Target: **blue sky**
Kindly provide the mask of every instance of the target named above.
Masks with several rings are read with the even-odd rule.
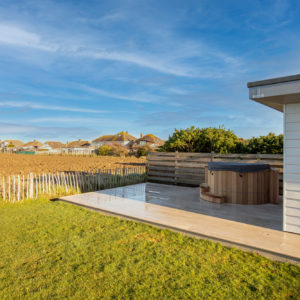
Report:
[[[267,78],[300,73],[300,0],[245,1],[205,1],[162,1],[124,0],[96,1],[0,0],[0,139],[14,138],[26,141],[35,138],[42,140],[56,140],[93,139],[104,134],[110,134],[125,130],[137,136],[141,133],[153,133],[165,139],[176,128],[185,128],[192,125],[203,127],[224,125],[245,138],[274,132],[282,133],[282,114],[249,100],[246,82]]]

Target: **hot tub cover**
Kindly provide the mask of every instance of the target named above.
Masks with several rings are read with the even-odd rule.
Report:
[[[256,172],[270,169],[270,167],[268,164],[258,163],[245,163],[225,162],[209,162],[208,165],[208,169],[211,171],[232,171],[240,173],[249,172]]]

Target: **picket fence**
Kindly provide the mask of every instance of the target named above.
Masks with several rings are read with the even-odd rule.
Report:
[[[141,167],[129,168],[122,168],[101,170],[88,172],[73,172],[49,173],[21,175],[3,176],[0,185],[0,200],[11,202],[19,202],[24,200],[37,198],[40,196],[48,196],[55,197],[70,194],[89,192],[104,189],[139,183],[146,181],[146,169],[142,165]]]

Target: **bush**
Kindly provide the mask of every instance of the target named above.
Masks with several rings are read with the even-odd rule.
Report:
[[[190,128],[178,130],[176,129],[172,136],[168,139],[164,145],[159,148],[163,151],[167,151],[172,152],[176,151],[183,152],[203,152],[207,153],[213,151],[219,153],[235,153],[238,148],[240,152],[243,151],[243,144],[241,140],[230,130],[226,130],[224,127],[214,128],[211,127],[202,129],[191,126]]]
[[[247,141],[246,150],[247,148],[247,153],[252,153],[271,154],[282,154],[283,152],[283,135],[281,134],[277,136],[273,133],[269,133],[267,136],[253,137]]]
[[[221,153],[250,153],[257,154],[255,153],[268,154],[283,154],[283,135],[281,134],[277,136],[273,133],[270,133],[266,136],[254,137],[248,140],[241,139],[236,136],[233,131],[227,130],[222,126],[218,128],[202,128],[202,129],[191,126],[190,128],[178,130],[176,129],[163,146],[160,147],[160,151],[173,152],[177,151],[182,152],[201,152],[208,153],[212,152]]]
[[[137,157],[146,156],[147,156],[147,155],[151,150],[152,152],[152,148],[150,146],[146,145],[147,146],[142,146],[138,148],[137,153]]]
[[[111,149],[112,155],[121,156],[127,156],[129,153],[129,149],[121,145],[117,144],[116,144],[111,147]]]
[[[118,144],[113,144],[115,145],[103,145],[98,148],[97,153],[98,155],[107,156],[114,156],[112,155],[119,156],[124,156],[128,155],[129,151],[126,147],[123,146]]]
[[[103,156],[113,155],[112,154],[112,148],[110,146],[106,145],[104,145],[100,146],[97,150],[97,154]]]

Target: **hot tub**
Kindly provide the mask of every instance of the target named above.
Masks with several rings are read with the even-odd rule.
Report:
[[[274,203],[278,203],[279,185],[279,172],[270,168],[269,164],[255,163],[218,162],[210,162],[206,168],[205,173],[206,183],[201,185],[200,197],[205,200],[220,203],[248,204],[257,205],[255,204]]]

